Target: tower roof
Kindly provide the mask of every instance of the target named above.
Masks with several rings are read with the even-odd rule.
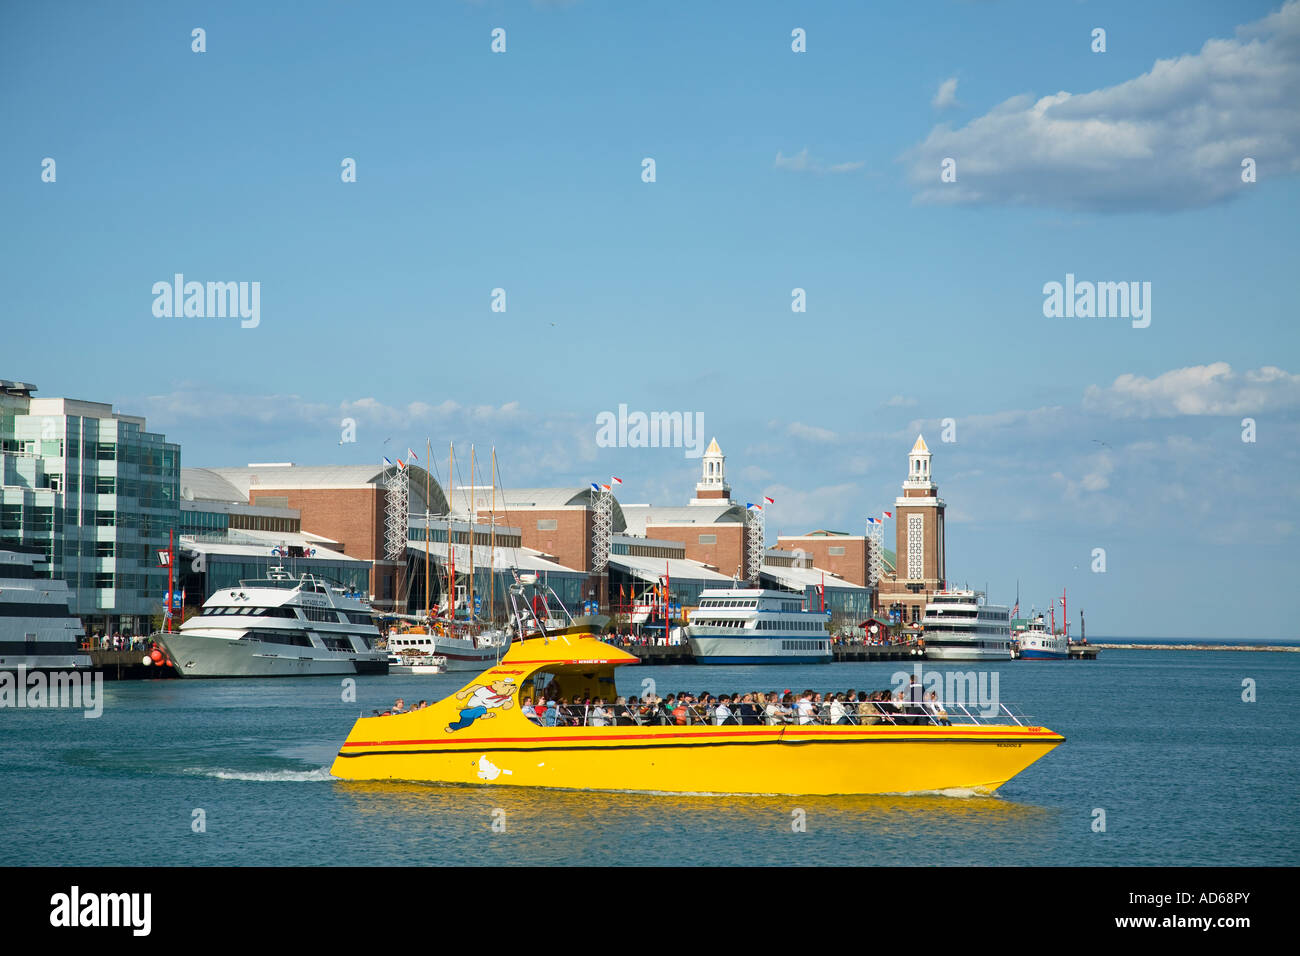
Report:
[[[721,449],[716,440],[716,436],[711,440],[705,452],[706,455],[722,455]]]
[[[928,447],[922,435],[918,434],[917,439],[911,451],[913,453],[929,453]]]

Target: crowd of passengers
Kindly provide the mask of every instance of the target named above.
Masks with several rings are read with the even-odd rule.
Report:
[[[520,700],[522,714],[542,726],[729,725],[801,725],[950,724],[947,713],[933,691],[925,698],[916,684],[892,694],[887,690],[872,692],[850,690],[843,693],[820,694],[808,689],[796,696],[791,691],[712,695],[708,692],[671,694],[664,699],[651,695],[644,698],[619,696],[609,703],[606,699],[572,697],[568,702],[544,693],[536,699],[526,696]]]

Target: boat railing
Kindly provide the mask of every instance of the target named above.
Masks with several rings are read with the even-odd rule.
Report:
[[[868,702],[873,706],[869,712],[859,711],[862,702],[844,702],[842,713],[824,705],[810,713],[800,716],[797,703],[786,707],[779,705],[776,714],[768,715],[761,704],[753,714],[743,715],[732,705],[729,719],[726,713],[719,715],[717,706],[694,703],[667,710],[662,702],[626,704],[605,704],[598,708],[594,703],[562,704],[537,712],[535,704],[530,704],[531,720],[545,726],[696,726],[700,725],[869,726],[1038,726],[1031,718],[1003,703],[978,704],[928,702],[924,704],[893,700]],[[553,718],[546,714],[546,710],[555,710]]]

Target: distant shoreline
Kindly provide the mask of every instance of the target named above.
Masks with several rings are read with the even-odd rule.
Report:
[[[1215,651],[1255,651],[1278,652],[1300,652],[1300,645],[1260,645],[1192,643],[1180,644],[1127,643],[1123,644],[1109,643],[1089,643],[1086,647],[1094,647],[1099,649],[1118,650],[1132,649],[1139,650],[1192,650]]]

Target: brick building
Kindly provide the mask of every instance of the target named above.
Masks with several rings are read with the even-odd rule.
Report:
[[[290,463],[268,463],[235,468],[183,469],[182,483],[191,496],[214,500],[231,500],[268,508],[291,509],[299,512],[301,528],[336,542],[338,551],[371,563],[369,597],[378,610],[396,610],[404,588],[401,579],[403,564],[385,560],[385,468],[368,465],[325,466],[297,466]],[[447,514],[448,504],[440,486],[417,465],[409,464],[409,510],[413,513]],[[429,502],[425,500],[426,480],[429,490]]]
[[[833,574],[840,579],[862,586],[867,586],[870,540],[865,536],[825,530],[815,530],[799,536],[778,536],[776,548],[783,551],[804,551],[810,555],[812,564]]]

